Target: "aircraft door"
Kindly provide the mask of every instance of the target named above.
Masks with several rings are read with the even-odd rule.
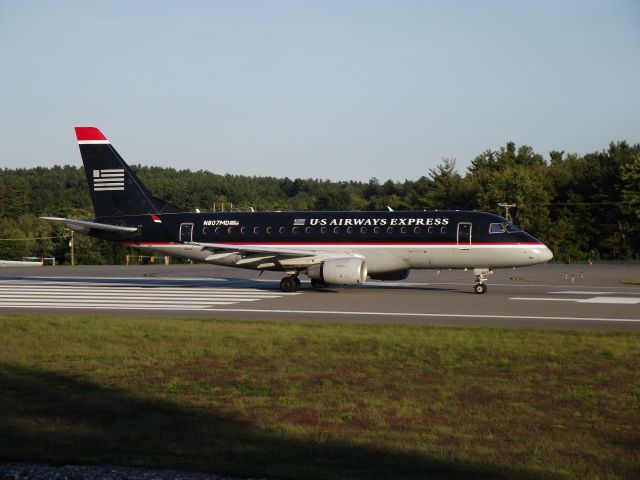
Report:
[[[194,224],[192,223],[183,223],[180,225],[179,240],[181,242],[192,242],[193,240],[193,230]]]
[[[468,250],[471,248],[472,234],[472,224],[469,222],[461,222],[457,224],[457,243],[458,249],[463,250]]]

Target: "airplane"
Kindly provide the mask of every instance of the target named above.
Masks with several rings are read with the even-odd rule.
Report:
[[[309,276],[313,288],[322,289],[332,285],[362,285],[368,280],[402,280],[407,278],[411,269],[472,269],[475,277],[474,292],[481,295],[487,292],[486,277],[493,269],[534,265],[549,261],[554,256],[548,247],[501,216],[486,212],[455,210],[395,211],[331,211],[263,212],[190,212],[152,195],[98,128],[76,126],[75,130],[95,212],[96,218],[78,220],[55,217],[40,217],[46,220],[63,223],[67,228],[83,234],[133,247],[212,264],[264,271],[282,271],[286,274],[279,284],[283,292],[295,292],[301,288],[300,273]]]

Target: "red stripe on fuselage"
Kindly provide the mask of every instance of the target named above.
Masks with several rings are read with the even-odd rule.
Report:
[[[164,241],[150,242],[137,242],[127,241],[123,241],[118,243],[129,246],[151,245],[156,246],[176,245],[180,245],[183,243],[177,242],[168,242]]]
[[[375,242],[314,242],[310,241],[302,242],[294,242],[286,241],[282,242],[274,241],[272,242],[202,242],[203,244],[212,243],[219,245],[238,246],[271,247],[275,245],[298,246],[302,247],[307,245],[320,246],[326,245],[329,246],[367,246],[373,245],[380,246],[390,245],[423,246],[437,245],[464,246],[468,243],[444,242],[387,242],[383,241]],[[544,246],[542,242],[473,242],[470,246],[479,245],[486,245],[499,246],[503,245]],[[124,245],[180,245],[183,243],[177,242],[165,242],[161,241],[155,242],[136,242],[126,241],[128,242],[119,242]]]

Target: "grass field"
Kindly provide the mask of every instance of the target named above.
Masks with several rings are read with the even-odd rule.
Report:
[[[0,317],[0,460],[140,465],[273,478],[310,479],[316,478],[409,479],[440,478],[544,479],[549,478],[640,478],[640,334],[587,331],[572,332],[512,329],[242,322],[238,321],[124,318],[80,316],[5,316]]]

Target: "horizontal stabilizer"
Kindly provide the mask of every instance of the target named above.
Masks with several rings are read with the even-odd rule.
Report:
[[[89,220],[77,220],[55,217],[39,217],[42,219],[49,220],[47,221],[62,222],[68,228],[72,230],[84,233],[89,229],[94,229],[113,232],[126,233],[133,233],[139,230],[135,227],[127,227],[109,224],[99,223]]]

